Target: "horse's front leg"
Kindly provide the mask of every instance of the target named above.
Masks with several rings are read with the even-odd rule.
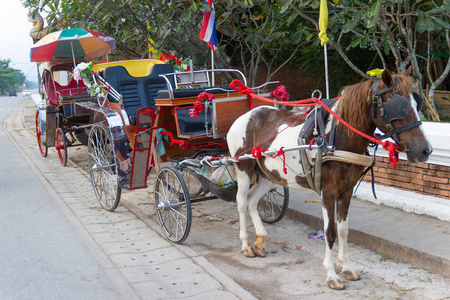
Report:
[[[326,246],[325,256],[324,258],[323,265],[327,273],[327,283],[330,288],[340,290],[345,289],[345,286],[342,282],[340,278],[335,271],[333,251],[332,251],[336,238],[336,231],[334,218],[335,206],[335,201],[336,197],[333,197],[329,195],[324,195],[324,192],[322,190],[322,205],[324,225],[324,234]]]
[[[253,250],[257,256],[266,257],[265,246],[265,241],[267,234],[258,212],[257,207],[258,203],[263,196],[272,188],[274,184],[268,179],[262,176],[258,176],[258,182],[254,184],[250,192],[248,199],[248,206],[249,214],[255,227],[256,239]]]
[[[254,257],[256,256],[252,249],[252,248],[248,240],[247,225],[246,219],[246,215],[248,204],[248,198],[250,183],[251,178],[244,172],[239,171],[236,167],[236,171],[238,187],[236,198],[239,215],[240,229],[240,239],[242,243],[242,253],[247,257]]]
[[[351,194],[351,190],[349,194],[342,201],[338,201],[337,210],[337,225],[339,245],[339,253],[338,258],[342,265],[343,266],[342,271],[347,280],[354,281],[360,280],[360,277],[358,273],[354,271],[354,270],[350,263],[348,256],[347,244],[348,230],[348,211],[350,204]]]

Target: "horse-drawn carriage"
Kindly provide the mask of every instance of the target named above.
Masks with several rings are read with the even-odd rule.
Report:
[[[155,184],[155,210],[166,238],[174,242],[182,242],[188,237],[191,224],[191,203],[217,197],[229,201],[235,198],[236,186],[233,167],[201,162],[207,156],[219,156],[228,152],[225,136],[235,119],[252,108],[247,97],[230,88],[221,75],[225,73],[246,82],[241,71],[229,69],[203,70],[180,73],[173,72],[172,66],[155,59],[130,60],[98,63],[92,66],[92,75],[82,80],[71,79],[64,87],[53,78],[56,72],[73,68],[70,61],[60,59],[42,64],[43,97],[38,106],[36,121],[36,131],[41,152],[45,157],[48,147],[55,145],[62,164],[67,163],[67,146],[74,135],[88,147],[88,161],[92,184],[98,200],[104,209],[112,211],[119,205],[122,189],[132,190],[147,187],[147,177],[152,168],[160,162],[172,162],[171,166],[166,165],[158,171]],[[279,222],[286,212],[289,199],[288,189],[274,185],[259,206],[260,217],[267,223]],[[215,96],[205,111],[195,118],[189,114],[201,93]],[[261,101],[253,101],[252,106],[256,107],[266,103]],[[211,80],[212,76],[222,84],[213,86]],[[89,95],[94,85],[97,90],[94,96]],[[254,91],[263,90],[262,85]]]
[[[48,147],[55,147],[58,153],[59,159],[64,167],[67,163],[67,147],[75,142],[76,137],[82,143],[87,145],[87,136],[82,128],[89,124],[89,112],[81,107],[77,103],[89,102],[93,100],[86,92],[86,87],[83,82],[74,80],[68,76],[73,68],[73,64],[72,60],[60,59],[56,59],[40,64],[39,69],[42,82],[41,93],[33,98],[38,108],[36,115],[36,133],[39,149],[42,156],[46,157],[48,152]]]

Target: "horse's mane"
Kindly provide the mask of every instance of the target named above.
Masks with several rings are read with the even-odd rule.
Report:
[[[374,80],[368,80],[363,82],[349,86],[344,88],[338,105],[336,111],[337,114],[352,126],[366,133],[370,129],[372,121],[371,113],[373,92],[372,89]],[[413,86],[409,77],[402,75],[394,75],[397,79],[397,83],[392,93],[397,93],[401,95],[410,94],[413,90]],[[339,122],[337,125],[337,130],[349,130],[348,134],[351,136],[355,133]],[[386,87],[383,81],[381,79],[379,85],[380,90]]]
[[[371,105],[372,87],[374,82],[373,80],[369,80],[360,83],[345,87],[343,91],[337,107],[336,112],[340,117],[352,126],[360,130],[369,129],[371,119],[369,115]],[[337,130],[348,130],[348,134],[351,136],[355,133],[339,122],[337,125]]]

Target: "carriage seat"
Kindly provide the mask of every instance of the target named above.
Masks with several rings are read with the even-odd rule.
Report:
[[[231,86],[213,86],[211,87],[199,87],[191,88],[173,89],[173,94],[174,98],[195,97],[199,94],[207,90],[208,93],[217,94],[227,93],[223,90],[232,91],[230,87]],[[157,94],[158,99],[169,99],[170,97],[169,92],[166,88],[165,90],[160,90]]]
[[[179,130],[179,136],[192,137],[202,136],[206,134],[205,121],[205,115],[204,111],[200,113],[199,118],[194,118],[189,115],[189,109],[193,108],[193,106],[186,107],[176,107],[176,118],[177,126]],[[207,111],[208,131],[210,134],[212,126],[212,121],[211,110]]]
[[[77,81],[73,79],[65,86],[63,86],[56,82],[55,83],[56,90],[64,97],[65,96],[82,95],[86,94],[86,87],[83,81],[81,80]]]
[[[46,92],[48,96],[49,102],[53,105],[57,105],[57,91],[63,96],[69,96],[82,95],[86,94],[86,87],[82,80],[78,81],[72,79],[67,85],[63,86],[58,83],[59,82],[49,81],[45,82],[44,87]]]
[[[145,107],[155,107],[155,100],[158,90],[167,89],[166,80],[158,75],[173,72],[172,66],[167,64],[154,64],[149,75],[142,77],[134,77],[129,74],[125,67],[121,66],[115,66],[106,68],[103,73],[105,79],[116,91],[122,95],[124,108],[129,118],[130,123],[134,125],[136,124],[137,114],[137,109]]]

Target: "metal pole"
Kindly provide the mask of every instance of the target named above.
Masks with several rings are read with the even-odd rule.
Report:
[[[74,65],[74,69],[76,66],[75,56],[74,53],[72,40],[70,42],[71,46],[72,56]]]
[[[194,72],[193,63],[192,59],[189,59],[190,76],[191,85],[192,84],[194,84]]]
[[[42,90],[42,82],[40,73],[39,68],[39,63],[36,62],[37,72],[38,78],[37,76],[38,80],[38,91],[40,95],[43,91]]]
[[[212,70],[212,86],[215,86],[215,80],[214,65],[214,52],[211,48],[211,54],[212,68],[213,72]]]
[[[325,66],[325,70],[326,88],[326,98],[329,99],[330,99],[329,92],[329,86],[328,71],[328,67],[327,50],[327,44],[324,44],[324,50]]]

